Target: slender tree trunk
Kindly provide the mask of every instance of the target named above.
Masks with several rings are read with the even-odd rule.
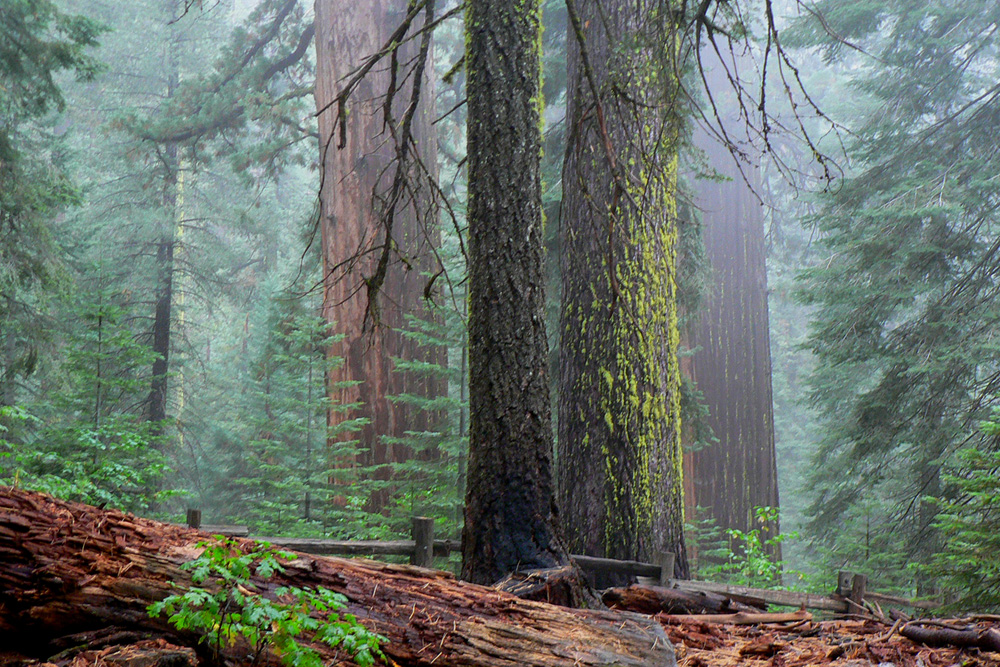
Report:
[[[151,389],[148,400],[148,420],[154,423],[153,433],[161,436],[163,432],[163,423],[167,415],[167,394],[170,348],[174,274],[175,230],[171,219],[165,226],[157,245],[156,263],[157,269],[157,280],[154,316],[152,331],[152,349],[157,355],[152,365]],[[177,171],[177,146],[172,144],[165,152],[168,171],[164,179],[162,203],[165,209],[173,211]]]
[[[676,214],[677,124],[668,59],[662,46],[672,40],[664,17],[657,17],[658,2],[575,0],[578,21],[571,15],[569,46],[569,137],[564,175],[561,256],[563,295],[561,323],[559,458],[560,501],[571,549],[590,555],[648,561],[658,550],[675,553],[675,575],[688,576],[683,524],[678,315],[676,295],[677,218]],[[586,40],[586,60],[578,42],[580,35]]]
[[[403,77],[417,53],[419,37],[402,48],[394,85],[388,58],[373,67],[347,103],[345,142],[341,148],[336,99],[348,75],[368,57],[378,52],[407,13],[406,0],[316,0],[317,83],[316,99],[319,116],[322,167],[321,222],[324,279],[323,312],[338,340],[328,349],[328,358],[344,360],[328,373],[330,445],[342,450],[346,443],[360,440],[354,454],[341,454],[341,465],[370,467],[379,480],[391,479],[390,464],[408,458],[407,448],[387,443],[387,438],[403,438],[406,431],[422,431],[431,428],[434,417],[388,399],[404,393],[433,396],[444,392],[441,383],[394,370],[394,358],[444,363],[442,351],[422,348],[399,332],[406,327],[407,313],[427,320],[430,316],[421,296],[429,274],[436,272],[432,246],[437,244],[434,210],[425,186],[419,185],[418,170],[411,167],[408,175],[414,188],[395,212],[392,239],[399,253],[392,256],[377,302],[379,322],[365,321],[369,302],[366,281],[374,275],[385,232],[382,207],[393,182],[395,146],[383,114],[384,95],[396,84],[393,114],[398,122],[411,98],[413,77]],[[433,127],[433,91],[426,77],[413,126],[417,154],[434,178],[436,174]],[[369,509],[379,511],[386,507],[390,491],[383,487],[370,498]],[[345,426],[358,419],[367,420],[359,430]],[[421,24],[415,20],[410,34]]]
[[[170,143],[163,148],[164,173],[161,194],[161,205],[170,215],[164,221],[157,244],[156,257],[157,282],[155,290],[155,301],[152,331],[152,350],[156,355],[151,368],[150,391],[147,401],[147,418],[153,425],[152,434],[162,436],[167,412],[167,401],[169,362],[171,342],[172,312],[174,285],[174,257],[176,241],[175,214],[179,164],[179,150],[176,143]],[[179,84],[179,72],[175,51],[176,32],[172,27],[168,27],[171,33],[166,56],[167,99],[172,98]],[[176,20],[182,10],[178,0],[167,0],[167,14]]]
[[[558,536],[552,470],[553,446],[547,366],[548,348],[545,329],[540,168],[540,6],[538,0],[469,0],[466,21],[467,32],[469,207],[469,290],[470,444],[463,543],[463,579],[478,583],[493,583],[511,571],[552,567],[569,562],[566,549]]]
[[[697,132],[695,142],[707,155],[709,167],[730,179],[725,181],[698,181],[696,203],[703,213],[702,227],[706,254],[712,268],[712,281],[700,313],[693,318],[688,333],[688,344],[694,351],[689,370],[709,410],[708,424],[719,442],[692,453],[694,498],[691,504],[707,509],[699,519],[713,519],[719,528],[746,531],[754,527],[753,508],[779,505],[773,420],[772,390],[764,229],[761,203],[753,191],[760,186],[760,175],[756,164],[744,164],[742,176],[727,148],[703,132]],[[728,84],[716,69],[708,75],[718,97]],[[723,118],[732,137],[740,135],[739,118]],[[773,553],[780,560],[780,546]]]

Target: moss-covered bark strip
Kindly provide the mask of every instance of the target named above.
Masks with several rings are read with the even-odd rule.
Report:
[[[548,352],[544,320],[540,162],[540,8],[538,0],[469,0],[467,14],[469,225],[470,447],[463,547],[463,579],[479,583],[492,583],[511,571],[555,566],[569,561],[556,532],[552,462],[552,432],[547,373]]]
[[[580,28],[589,53],[590,71],[586,72],[578,41],[570,39],[570,136],[565,173],[561,264],[563,284],[560,415],[560,500],[571,548],[588,554],[627,559],[648,559],[659,549],[676,553],[678,575],[688,571],[683,541],[682,467],[680,441],[680,376],[677,352],[679,345],[676,272],[678,233],[676,209],[678,116],[671,53],[662,46],[673,42],[672,29],[655,2],[626,3],[619,0],[575,0]]]

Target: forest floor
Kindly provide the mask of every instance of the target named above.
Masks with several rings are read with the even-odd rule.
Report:
[[[875,620],[841,620],[809,622],[787,627],[772,625],[741,626],[712,624],[691,620],[678,622],[664,621],[664,627],[676,649],[678,667],[802,667],[808,665],[835,665],[839,667],[952,667],[1000,667],[1000,653],[972,648],[928,647],[901,636],[891,626]]]

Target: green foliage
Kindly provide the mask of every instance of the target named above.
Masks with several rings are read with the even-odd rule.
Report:
[[[827,23],[803,17],[796,28],[801,43],[822,46],[833,62],[845,61],[852,78],[852,98],[861,114],[850,122],[856,138],[848,148],[856,168],[810,220],[821,234],[824,258],[803,274],[803,301],[816,309],[808,344],[817,357],[811,381],[812,399],[828,420],[810,484],[815,493],[810,511],[819,549],[851,550],[852,568],[870,545],[877,545],[886,575],[902,586],[910,576],[899,562],[929,563],[944,538],[933,529],[937,508],[922,497],[944,495],[940,467],[967,439],[969,426],[985,416],[995,399],[1000,353],[990,333],[1000,327],[1000,308],[994,296],[1000,274],[1000,249],[995,240],[1000,183],[988,176],[1000,170],[1000,154],[995,149],[995,129],[1000,113],[1000,95],[993,78],[983,75],[994,67],[1000,43],[996,29],[1000,8],[990,1],[908,3],[835,0],[815,4]],[[827,34],[845,35],[874,59],[829,43]]]
[[[53,108],[61,109],[66,105],[62,93],[53,77],[62,70],[74,70],[80,80],[91,80],[104,68],[87,50],[98,45],[97,39],[107,28],[84,16],[63,13],[52,0],[5,0],[0,20],[0,80],[4,93],[4,107],[0,118],[4,121],[1,127],[6,130],[12,117],[39,117]]]
[[[947,497],[933,500],[940,511],[936,519],[935,527],[947,536],[942,550],[929,569],[931,573],[941,577],[942,583],[957,599],[953,606],[966,610],[982,612],[1000,610],[1000,506],[1000,451],[995,449],[1000,432],[1000,411],[995,409],[991,420],[981,422],[980,429],[989,439],[990,447],[978,446],[968,447],[959,451],[952,473],[944,479],[954,492]]]
[[[463,429],[469,404],[462,388],[466,380],[462,358],[449,359],[449,351],[459,358],[465,354],[465,336],[464,321],[453,311],[438,308],[440,319],[427,321],[408,317],[408,327],[402,334],[426,349],[440,350],[439,363],[395,359],[395,370],[422,379],[419,386],[440,388],[432,398],[415,392],[390,397],[391,401],[409,406],[415,417],[428,425],[426,430],[408,432],[403,439],[385,439],[388,443],[405,447],[408,454],[405,461],[393,465],[393,476],[397,489],[394,507],[389,519],[395,534],[408,535],[412,516],[429,516],[437,519],[436,533],[442,537],[458,539],[461,533],[465,491],[464,469],[468,448],[468,438]]]
[[[774,560],[773,554],[778,546],[788,540],[798,538],[798,533],[774,533],[774,527],[778,526],[779,510],[775,507],[756,507],[753,511],[753,524],[758,526],[747,531],[732,529],[725,531],[730,541],[727,546],[714,552],[724,557],[723,564],[705,567],[703,571],[709,578],[720,577],[729,583],[765,588],[781,585],[783,564]]]
[[[270,544],[258,543],[246,553],[237,541],[218,537],[215,541],[198,544],[204,550],[198,558],[181,566],[191,572],[192,586],[148,607],[150,617],[165,616],[178,630],[199,632],[218,660],[223,650],[243,641],[249,647],[253,665],[257,665],[268,649],[274,650],[286,667],[320,667],[324,664],[318,652],[302,642],[317,642],[344,649],[360,667],[371,667],[377,658],[385,658],[379,646],[386,638],[367,630],[352,614],[340,613],[346,606],[346,597],[323,588],[311,589],[282,586],[275,589],[272,597],[267,597],[255,579],[266,581],[285,570],[280,561],[293,559],[296,554],[272,551]]]
[[[63,141],[52,131],[47,112],[64,109],[65,101],[55,78],[60,71],[74,71],[80,80],[90,80],[102,69],[89,53],[104,28],[90,19],[61,12],[51,0],[6,0],[0,13],[0,322],[0,404],[14,404],[17,384],[34,373],[38,365],[40,341],[39,331],[44,321],[44,294],[60,284],[64,254],[52,222],[64,208],[80,203],[79,193],[68,176]]]
[[[47,425],[21,408],[6,406],[0,409],[0,476],[0,482],[47,493],[66,499],[135,512],[149,511],[153,502],[171,496],[172,492],[158,489],[168,469],[166,459],[154,448],[150,423],[121,417],[107,419],[99,426],[73,424],[65,425]]]

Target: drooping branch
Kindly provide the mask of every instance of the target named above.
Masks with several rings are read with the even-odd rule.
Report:
[[[266,90],[275,77],[285,73],[303,61],[315,36],[315,26],[312,22],[302,28],[295,39],[295,48],[273,61],[260,73],[253,71],[255,61],[263,57],[263,52],[281,39],[283,28],[294,29],[288,22],[300,0],[286,0],[277,10],[260,34],[248,47],[241,50],[234,64],[228,65],[214,76],[185,84],[178,92],[178,102],[186,106],[182,113],[166,113],[167,122],[154,122],[149,119],[134,118],[123,123],[140,139],[161,143],[183,143],[211,138],[226,130],[239,128],[255,118],[248,118],[246,104],[236,103],[226,106],[222,113],[203,114],[207,105],[201,100],[210,100],[238,85],[241,90]],[[282,104],[302,95],[281,95],[272,100],[272,106],[276,108]],[[177,118],[183,118],[185,125],[178,129],[174,123]],[[287,123],[282,124],[291,127],[296,127]]]

